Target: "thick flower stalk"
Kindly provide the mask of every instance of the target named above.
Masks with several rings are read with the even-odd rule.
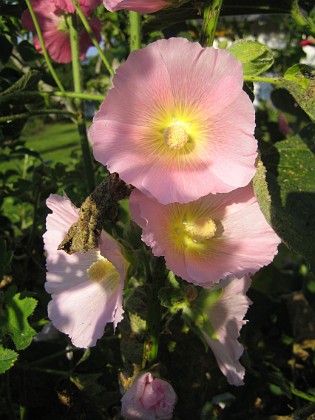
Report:
[[[212,48],[203,48],[197,43],[193,43],[181,38],[173,38],[168,40],[160,40],[151,44],[142,50],[134,51],[118,70],[113,80],[114,87],[108,94],[93,122],[89,134],[93,147],[95,159],[107,166],[110,172],[117,172],[125,182],[133,185],[145,194],[164,204],[175,202],[184,203],[195,200],[210,193],[225,193],[248,184],[256,172],[255,161],[257,154],[257,143],[254,137],[254,108],[247,94],[242,89],[243,83],[242,64],[226,51]]]
[[[103,0],[104,5],[106,9],[112,12],[125,9],[126,10],[133,11],[141,13],[152,13],[167,7],[171,4],[171,0]]]
[[[261,211],[251,185],[226,194],[210,194],[196,201],[184,204],[175,203],[166,205],[161,204],[137,190],[133,190],[130,197],[130,207],[133,220],[143,229],[142,240],[151,247],[154,255],[165,257],[167,267],[177,275],[190,282],[204,287],[208,287],[222,279],[233,277],[240,278],[244,275],[258,271],[261,267],[270,263],[276,253],[280,239],[269,225]]]
[[[165,381],[154,377],[151,373],[147,372],[139,375],[128,390],[124,394],[121,401],[122,403],[121,415],[126,419],[130,420],[135,419],[149,420],[162,419],[171,419],[174,407],[176,403],[177,397],[171,385]]]
[[[45,46],[49,54],[54,61],[58,63],[68,63],[72,60],[68,19],[70,19],[72,15],[67,15],[64,10],[56,6],[54,2],[49,0],[32,0],[31,3],[40,27],[44,41]],[[27,29],[31,31],[35,34],[33,40],[35,48],[40,52],[42,52],[41,47],[30,12],[27,10],[22,13],[22,25]],[[87,49],[93,44],[87,32],[82,29],[80,33],[80,58],[81,60],[85,59]],[[92,30],[96,38],[100,41],[100,32],[102,25],[101,21],[93,16],[89,22]],[[85,13],[92,13],[89,9]]]
[[[243,353],[244,349],[238,340],[240,333],[240,329],[247,322],[243,319],[251,303],[250,299],[245,295],[250,285],[250,279],[247,275],[240,279],[233,279],[222,289],[213,291],[204,289],[200,291],[197,299],[191,302],[190,306],[184,307],[183,312],[184,318],[195,328],[199,331],[201,336],[213,351],[220,369],[227,379],[230,384],[238,386],[244,384],[243,379],[245,374],[245,370],[239,360]]]
[[[71,225],[78,220],[78,209],[73,206],[68,198],[52,194],[47,200],[47,205],[54,213],[47,215],[46,232],[43,236],[47,258],[47,275],[45,289],[53,296],[48,306],[48,315],[55,327],[70,337],[73,344],[78,347],[85,347],[94,346],[96,342],[104,333],[104,328],[107,323],[113,322],[114,329],[123,316],[122,295],[127,264],[123,257],[118,243],[106,232],[102,231],[99,243],[99,248],[82,254],[78,253],[70,255],[62,250],[57,250],[59,244],[63,239]]]

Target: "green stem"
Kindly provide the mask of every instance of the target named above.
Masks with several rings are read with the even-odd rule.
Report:
[[[47,109],[49,110],[34,110],[28,113],[24,113],[11,115],[5,116],[0,117],[0,122],[4,122],[28,118],[32,117],[36,115],[44,115],[55,114],[59,114],[67,116],[72,117],[76,115],[71,112],[63,111],[65,110]]]
[[[163,285],[165,280],[165,268],[163,258],[158,258],[153,261],[154,266],[150,270],[147,276],[148,303],[147,322],[147,334],[144,346],[142,368],[150,367],[156,362],[158,357],[160,333],[161,329],[162,309],[158,296],[158,292]]]
[[[282,84],[282,79],[280,78],[274,78],[255,76],[244,76],[244,81],[249,82],[259,82],[268,83],[281,86]]]
[[[204,46],[212,46],[214,39],[218,20],[222,4],[222,0],[213,0],[210,4],[205,6],[203,17],[203,23],[201,31],[201,44]]]
[[[53,354],[44,358],[40,359],[30,363],[29,365],[30,367],[34,367],[40,365],[44,365],[42,364],[48,363],[54,360],[64,356],[68,353],[82,352],[82,349],[73,347],[74,348],[64,350]]]
[[[139,13],[130,10],[129,15],[129,19],[130,39],[130,52],[137,50],[141,48],[141,18]]]
[[[114,72],[103,51],[100,47],[99,43],[96,38],[87,19],[82,11],[79,4],[77,0],[72,0],[75,6],[77,14],[80,18],[88,34],[99,54],[105,66],[111,77],[113,77],[114,73]]]
[[[87,136],[87,130],[83,112],[83,103],[80,97],[76,97],[75,101],[77,112],[77,126],[80,138],[80,142],[82,154],[85,177],[88,193],[91,193],[95,188],[95,181],[93,164],[90,147]],[[77,28],[77,17],[74,13],[73,17],[69,17],[70,37],[72,56],[72,68],[74,88],[74,92],[80,94],[82,91],[81,66],[79,48],[79,34]]]
[[[77,98],[82,99],[102,102],[105,96],[86,93],[72,92],[65,92],[53,91],[49,92],[27,91],[23,91],[21,92],[16,92],[4,95],[0,95],[0,104],[3,103],[12,101],[21,100],[35,99],[39,97],[46,99],[52,97],[56,97]]]
[[[24,371],[28,371],[28,370],[42,373],[46,373],[59,376],[65,377],[67,378],[71,376],[71,373],[69,372],[60,371],[53,369],[47,369],[35,367],[29,365],[25,365],[18,363],[16,363],[15,366],[16,368],[26,370]]]
[[[37,18],[34,11],[30,0],[25,0],[29,11],[33,21],[36,31],[41,47],[42,51],[48,67],[51,74],[54,79],[57,86],[60,91],[64,92],[64,89],[62,84],[57,74],[54,69],[49,56],[47,52],[42,34]]]

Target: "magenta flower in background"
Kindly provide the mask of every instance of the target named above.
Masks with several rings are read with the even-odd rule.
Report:
[[[171,1],[172,0],[103,0],[104,5],[106,9],[112,12],[125,9],[125,10],[134,11],[141,13],[152,13],[162,9],[168,7]]]
[[[108,94],[95,117],[89,133],[93,148],[95,159],[107,166],[110,172],[117,172],[124,181],[133,185],[145,194],[155,198],[163,204],[178,202],[182,203],[195,200],[210,193],[223,193],[247,185],[255,174],[255,161],[257,154],[257,143],[253,135],[255,125],[254,118],[254,108],[247,94],[243,90],[242,64],[226,51],[212,48],[203,48],[197,43],[193,43],[181,38],[173,38],[168,40],[160,40],[151,44],[142,50],[134,51],[118,70],[113,80],[114,87]]]
[[[123,396],[121,400],[122,406],[121,411],[121,415],[128,420],[135,419],[149,420],[162,419],[171,419],[174,407],[176,403],[177,397],[171,385],[165,381],[154,377],[150,372],[139,375]]]
[[[143,230],[141,239],[152,248],[153,255],[165,257],[167,267],[177,275],[190,282],[204,287],[208,287],[222,279],[233,277],[241,277],[249,273],[254,273],[272,261],[277,249],[280,239],[266,221],[257,202],[252,186],[250,185],[226,194],[207,195],[196,201],[184,204],[175,203],[167,205],[163,205],[145,195],[138,190],[133,190],[130,197],[130,206],[132,218]]]
[[[101,4],[102,0],[78,0],[78,2],[81,8],[86,15],[90,14]],[[59,8],[69,13],[74,13],[75,11],[76,10],[72,0],[52,0],[55,5]]]
[[[231,279],[227,286],[222,289],[213,291],[204,289],[200,291],[196,300],[191,302],[191,306],[188,306],[183,309],[183,316],[191,322],[198,327],[203,338],[212,350],[216,358],[219,368],[226,377],[230,384],[238,386],[244,384],[243,380],[245,373],[244,367],[240,364],[239,360],[243,353],[244,349],[238,340],[242,326],[247,322],[243,319],[252,301],[245,295],[251,283],[249,276],[245,276],[240,279]]]
[[[96,342],[103,334],[105,325],[110,322],[114,322],[114,329],[123,316],[122,295],[127,264],[122,255],[119,245],[110,235],[103,231],[100,238],[99,248],[82,254],[77,253],[69,255],[62,250],[57,250],[58,245],[64,238],[71,225],[78,220],[78,209],[74,207],[68,198],[55,195],[51,195],[47,200],[47,206],[54,212],[47,216],[46,226],[47,230],[43,237],[47,259],[47,274],[45,288],[53,297],[48,306],[48,315],[55,327],[69,336],[73,344],[78,347],[85,347],[94,346]]]
[[[67,23],[67,18],[63,10],[59,8],[50,0],[32,0],[31,2],[39,24],[41,29],[46,49],[53,60],[58,63],[67,63],[72,61],[70,39],[69,29]],[[22,25],[27,29],[33,32],[34,36],[33,40],[35,48],[42,53],[41,46],[30,14],[28,10],[25,10],[22,15]],[[87,32],[83,28],[80,37],[80,58],[81,60],[85,59],[87,49],[92,46],[92,42]],[[100,32],[102,25],[101,21],[93,16],[89,21],[92,30],[96,38],[100,41]]]

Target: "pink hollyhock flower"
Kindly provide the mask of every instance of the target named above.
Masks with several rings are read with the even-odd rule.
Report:
[[[213,351],[220,369],[227,379],[230,384],[238,386],[244,384],[243,380],[245,373],[244,367],[240,364],[239,360],[244,351],[243,347],[238,341],[240,330],[246,322],[243,319],[251,302],[246,293],[250,285],[250,278],[245,276],[240,279],[232,279],[227,286],[220,290],[213,291],[204,289],[200,291],[198,298],[189,305],[183,309],[183,317],[194,324],[200,331],[203,338]]]
[[[280,240],[263,216],[254,194],[252,186],[249,185],[226,194],[207,195],[196,201],[184,204],[175,203],[167,205],[163,205],[145,195],[138,190],[133,190],[130,197],[130,207],[133,220],[143,229],[142,239],[147,245],[152,247],[152,251],[155,256],[164,256],[168,267],[177,275],[188,281],[204,287],[209,287],[214,283],[226,278],[235,277],[239,278],[249,273],[254,273],[263,266],[270,263],[277,252],[277,248]]]
[[[123,316],[122,294],[127,264],[123,257],[119,246],[112,237],[103,231],[100,238],[99,248],[82,254],[78,253],[70,255],[63,251],[57,249],[71,225],[78,220],[78,209],[74,207],[68,198],[55,195],[51,195],[47,200],[47,205],[54,213],[47,215],[46,232],[43,236],[47,258],[47,275],[45,287],[48,293],[53,294],[48,306],[48,315],[55,327],[64,333],[69,335],[73,344],[78,347],[85,347],[94,346],[96,342],[103,334],[105,325],[110,322],[114,322],[114,329]]]
[[[248,184],[256,172],[255,161],[257,154],[257,143],[253,135],[255,125],[254,118],[254,108],[247,94],[242,90],[243,80],[241,63],[226,51],[212,48],[203,48],[197,43],[193,43],[181,38],[174,38],[167,40],[160,40],[151,44],[142,50],[134,51],[118,70],[113,80],[114,88],[110,91],[94,119],[90,132],[95,159],[107,166],[110,172],[117,172],[124,181],[133,185],[148,196],[154,197],[163,204],[178,202],[182,203],[192,201],[210,193],[224,193]]]
[[[112,12],[118,11],[123,9],[131,11],[135,11],[141,13],[152,13],[162,9],[168,7],[171,1],[172,0],[103,0],[104,5],[106,9]]]
[[[100,5],[102,0],[78,0],[78,2],[81,8],[86,15],[90,14]],[[55,5],[59,8],[69,13],[74,13],[76,9],[74,4],[72,0],[52,0]]]
[[[147,372],[138,376],[131,386],[123,396],[121,401],[122,403],[121,415],[127,419],[141,419],[146,420],[165,419],[171,419],[177,397],[171,385],[166,381],[153,377],[151,373]]]
[[[70,39],[69,30],[67,22],[67,17],[63,12],[63,10],[55,6],[54,2],[50,0],[32,0],[31,2],[39,24],[41,29],[46,49],[53,60],[58,63],[67,63],[72,61]],[[85,59],[86,51],[93,44],[88,34],[85,30],[82,30],[80,37],[80,58],[81,60]],[[22,25],[27,29],[37,34],[30,14],[28,10],[25,10],[22,15]],[[89,22],[94,34],[99,41],[100,39],[100,32],[102,25],[101,21],[96,18],[91,18]],[[41,46],[37,35],[35,35],[33,40],[35,48],[42,53]]]

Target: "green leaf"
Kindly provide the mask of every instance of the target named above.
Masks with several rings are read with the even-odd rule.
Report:
[[[262,157],[263,163],[259,161],[257,172],[253,182],[255,192],[260,206],[266,218],[289,249],[302,254],[314,270],[315,264],[315,255],[314,251],[315,233],[315,124],[309,124],[299,134],[278,143],[263,153]]]
[[[18,357],[18,353],[12,350],[3,348],[3,347],[4,346],[0,345],[0,374],[4,373],[6,371],[12,367],[16,361]]]
[[[232,44],[228,49],[229,52],[243,64],[243,70],[244,76],[256,76],[264,72],[270,68],[274,64],[274,59],[272,51],[267,46],[254,41],[239,40]]]
[[[288,90],[301,107],[308,115],[315,122],[315,69],[309,66],[301,64],[297,64],[288,69],[285,73],[282,79],[282,86]]]
[[[20,350],[25,348],[30,345],[32,339],[36,332],[30,325],[27,318],[32,315],[37,304],[37,301],[33,298],[27,297],[21,298],[21,293],[15,293],[16,289],[12,287],[9,288],[4,297],[4,306],[0,316],[0,333],[3,335],[7,334],[10,335],[17,349]]]

